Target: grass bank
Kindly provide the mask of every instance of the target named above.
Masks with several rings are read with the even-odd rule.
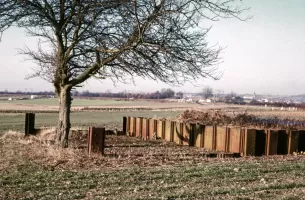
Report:
[[[180,111],[119,111],[115,112],[77,112],[71,113],[71,127],[82,127],[86,128],[89,126],[105,126],[108,128],[112,128],[116,127],[118,128],[122,128],[123,116],[133,116],[154,118],[161,118],[174,117],[181,113]],[[24,131],[25,114],[21,113],[17,114],[13,113],[0,113],[0,132],[11,130],[18,131]],[[57,125],[58,115],[57,113],[36,113],[35,118],[35,128],[46,127],[53,127]]]

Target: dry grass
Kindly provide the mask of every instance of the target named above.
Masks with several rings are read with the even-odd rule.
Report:
[[[297,155],[262,157],[230,158],[219,159],[206,157],[207,150],[177,145],[159,140],[155,141],[143,141],[139,139],[122,136],[106,136],[106,143],[105,156],[95,154],[89,157],[87,153],[87,131],[79,131],[77,127],[71,134],[69,148],[61,149],[53,145],[55,133],[54,129],[45,129],[36,136],[25,137],[22,133],[11,131],[0,134],[0,199],[228,199],[304,199],[305,193],[305,156]],[[208,106],[198,106],[203,110],[221,110],[232,115],[245,112],[259,116],[276,116],[284,118],[305,118],[303,111],[292,112],[286,111],[272,111],[259,107],[216,105],[212,104]],[[78,113],[78,118],[86,118]],[[90,117],[102,121],[100,117]],[[111,115],[107,113],[107,120]],[[135,112],[130,112],[131,116]],[[88,127],[88,122],[84,123]]]
[[[39,165],[47,168],[56,165],[56,169],[91,170],[98,170],[102,167],[111,169],[116,168],[134,167],[137,166],[141,167],[174,165],[180,163],[188,164],[197,163],[208,160],[205,155],[210,152],[215,152],[210,150],[200,149],[192,147],[181,146],[171,143],[159,140],[155,141],[143,141],[137,138],[122,136],[107,135],[106,140],[105,156],[95,155],[88,157],[87,152],[87,131],[73,130],[69,141],[69,148],[65,149],[58,148],[54,145],[55,129],[47,129],[42,131],[36,136],[24,137],[22,133],[11,131],[6,132],[0,139],[0,143],[3,145],[1,149],[0,170],[7,170],[12,169],[12,163],[18,164],[18,159],[25,158],[34,162]]]
[[[11,131],[7,132],[0,137],[0,199],[144,199],[272,199],[302,199],[305,193],[305,156],[282,156],[262,157],[228,158],[222,159],[205,157],[207,150],[177,145],[158,140],[150,142],[123,136],[107,136],[106,143],[105,156],[95,155],[88,157],[86,147],[87,131],[75,131],[71,133],[70,147],[66,149],[59,149],[51,143],[55,135],[53,129],[43,130],[38,136],[25,137],[20,133]]]
[[[277,117],[283,119],[288,118],[292,119],[305,120],[305,112],[303,110],[293,111],[283,111],[277,110],[273,111],[269,110],[255,110],[250,112],[248,112],[256,116],[264,118],[268,118]]]

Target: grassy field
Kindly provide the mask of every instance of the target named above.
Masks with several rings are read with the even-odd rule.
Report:
[[[0,199],[7,199],[304,199],[305,191],[305,156],[286,156],[234,158],[221,159],[217,158],[207,158],[203,156],[204,151],[196,148],[184,147],[161,141],[144,142],[138,139],[121,136],[107,136],[105,156],[94,155],[88,158],[85,148],[80,148],[85,143],[85,135],[72,136],[72,147],[62,150],[46,144],[43,140],[52,136],[47,134],[40,136],[33,136],[29,138],[23,138],[22,134],[14,133],[8,133],[0,138]]]
[[[72,106],[161,106],[165,105],[166,106],[170,106],[174,104],[169,102],[154,101],[140,100],[126,101],[110,99],[101,99],[103,100],[95,99],[77,99],[77,98],[72,101]],[[33,105],[42,106],[40,105],[47,106],[58,106],[58,99],[56,98],[48,98],[44,99],[32,99],[22,100],[4,101],[0,101],[0,106],[3,105]],[[177,105],[186,105],[184,104],[174,103]]]
[[[105,156],[96,155],[88,156],[87,151],[87,132],[71,133],[69,141],[69,149],[59,149],[48,142],[54,139],[54,130],[45,131],[36,136],[25,138],[23,133],[13,132],[7,130],[15,130],[23,132],[25,114],[7,114],[1,113],[0,118],[0,161],[0,199],[227,199],[305,199],[305,156],[283,156],[261,157],[231,158],[209,158],[205,156],[208,150],[191,147],[177,145],[160,140],[154,141],[143,141],[139,139],[122,136],[106,136],[106,143]],[[126,111],[104,112],[72,112],[71,117],[72,128],[87,129],[88,126],[105,126],[110,129],[116,127],[121,128],[123,116],[155,117],[159,118],[176,116],[183,111]],[[222,109],[231,114],[247,111],[259,116],[277,116],[303,119],[305,116],[303,112],[273,111],[258,107],[228,106],[212,104],[201,108],[206,109]],[[124,102],[109,100],[76,100],[74,106],[109,106],[116,107],[123,106],[174,107],[181,104],[143,101],[139,102]],[[56,99],[43,99],[39,100],[31,100],[13,101],[9,104],[1,102],[0,107],[5,108],[9,106],[16,108],[20,102],[27,109],[34,108],[44,109],[48,106],[58,105]],[[57,113],[36,113],[36,128],[45,127],[55,127],[58,117]],[[184,104],[185,109],[192,105]]]
[[[104,126],[108,128],[112,128],[116,127],[120,129],[122,128],[123,116],[131,116],[148,117],[152,118],[175,117],[181,112],[177,111],[131,111],[133,112],[127,111],[118,112],[77,112],[71,114],[71,127],[82,127],[86,128],[89,126]],[[25,114],[0,114],[0,133],[8,130],[23,131],[24,129],[25,118]],[[35,128],[46,127],[51,127],[56,126],[58,119],[58,114],[54,113],[36,113],[35,118]]]
[[[74,99],[72,103],[74,107],[75,106],[97,106],[101,105],[105,106],[112,105],[131,105],[135,103],[132,101],[125,101],[105,100],[99,100],[79,99]],[[58,99],[56,98],[47,98],[45,99],[32,99],[24,100],[4,101],[0,101],[0,103],[15,104],[35,105],[39,105],[56,106],[58,105]],[[145,104],[145,103],[146,102],[142,103]]]

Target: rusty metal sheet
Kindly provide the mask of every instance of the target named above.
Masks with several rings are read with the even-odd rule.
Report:
[[[125,135],[129,136],[130,130],[130,116],[128,116],[126,120],[126,130]]]
[[[197,130],[196,124],[190,124],[190,129],[189,142],[189,146],[194,146],[195,144],[195,140],[196,128]]]
[[[142,137],[142,118],[136,118],[136,124],[135,128],[136,126],[135,136],[138,137]]]
[[[130,117],[130,127],[129,136],[135,136],[135,117]]]
[[[285,130],[279,130],[278,132],[278,136],[277,153],[279,155],[284,155],[288,154],[288,149],[289,135],[287,131]]]
[[[205,126],[204,135],[204,148],[209,149],[214,149],[215,147],[215,139],[214,126]]]
[[[298,151],[299,139],[299,131],[289,131],[288,134],[288,154],[293,154],[293,152],[297,152]]]
[[[198,124],[194,127],[193,133],[194,135],[194,146],[201,148],[203,147],[204,137],[203,139],[204,133],[204,125]]]
[[[156,136],[157,126],[156,128],[157,120],[153,119],[149,119],[149,139],[152,140],[157,138],[153,138]]]
[[[245,156],[244,152],[245,146],[245,136],[246,130],[245,128],[241,128],[240,131],[240,145],[239,152],[241,156]]]
[[[267,136],[266,150],[266,154],[267,156],[270,155],[275,155],[277,154],[278,140],[278,131],[276,130],[266,130],[265,132]]]
[[[143,118],[142,123],[142,137],[144,140],[148,140],[149,138],[149,129],[148,131],[149,125],[148,120],[147,118]]]
[[[173,131],[174,136],[173,137],[173,141],[177,144],[182,144],[183,136],[183,123],[175,122],[174,129],[174,133]]]
[[[162,120],[158,120],[157,123],[157,137],[160,138],[165,139],[165,136],[163,135],[165,135],[164,131],[165,133],[165,122]]]
[[[256,129],[247,129],[245,130],[244,145],[244,156],[252,155],[253,156],[255,155],[256,139]],[[264,148],[263,146],[262,148]]]
[[[190,145],[191,128],[191,125],[187,123],[184,123],[183,128],[183,137],[182,144],[185,145]]]
[[[216,129],[216,150],[222,151],[226,151],[227,150],[228,142],[228,136],[227,127],[223,127],[217,126]]]
[[[105,140],[105,128],[101,128],[91,127],[89,128],[88,139],[88,153],[90,157],[91,153],[101,153],[102,155],[104,154]]]
[[[298,149],[299,153],[301,151],[305,152],[305,130],[299,130],[299,134],[298,145]]]
[[[166,121],[165,122],[165,140],[169,142],[172,142],[173,140],[173,133],[172,135],[173,131],[172,122],[168,120]]]
[[[241,132],[241,128],[229,128],[229,144],[228,151],[234,153],[240,153],[241,147],[241,140],[242,136]]]

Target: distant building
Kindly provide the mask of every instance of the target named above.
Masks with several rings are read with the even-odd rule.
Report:
[[[249,103],[254,100],[255,100],[255,96],[253,95],[249,96],[251,95],[245,95],[244,97],[243,95],[243,100],[245,103]]]
[[[269,103],[269,100],[267,99],[261,99],[260,101],[264,103]]]

